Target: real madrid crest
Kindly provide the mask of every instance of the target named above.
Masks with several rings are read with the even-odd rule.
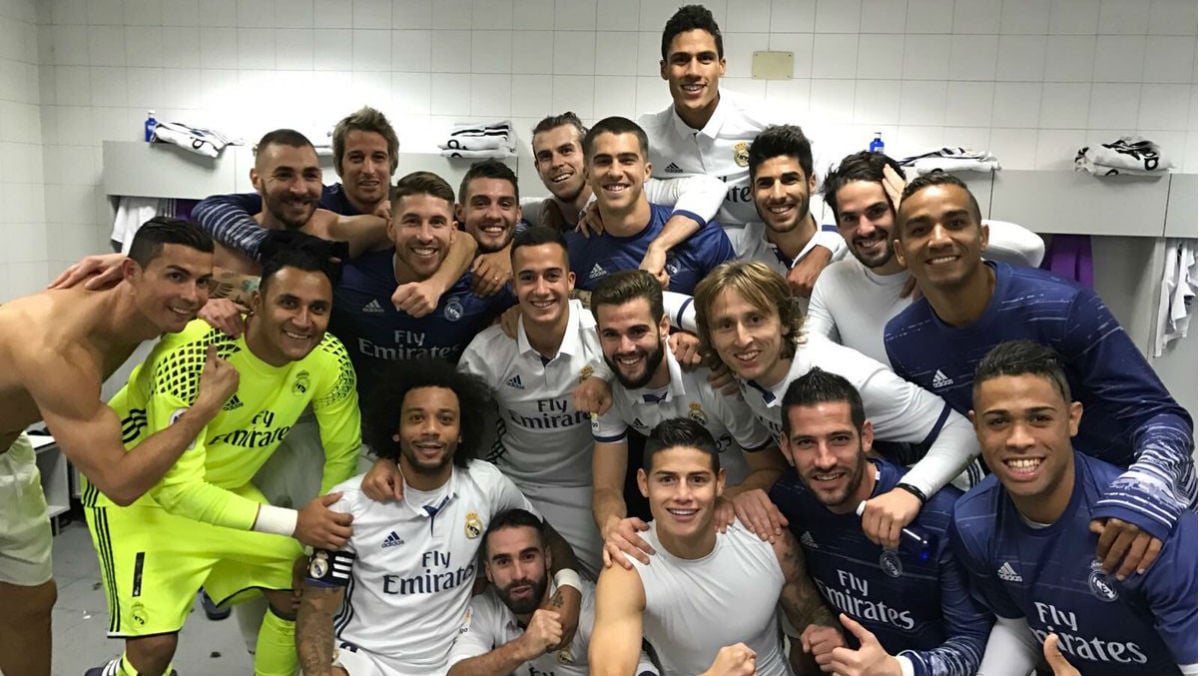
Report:
[[[461,302],[456,298],[452,298],[447,303],[444,310],[444,318],[452,322],[460,320],[465,312]]]
[[[741,167],[746,167],[749,163],[749,144],[745,142],[739,142],[734,145],[733,150],[734,159],[736,164]]]
[[[689,417],[702,425],[707,425],[708,421],[707,417],[702,408],[701,404],[698,402],[691,402],[689,405],[689,411],[688,415]]]
[[[899,556],[897,550],[884,549],[879,559],[879,564],[884,573],[893,578],[899,578],[903,572],[903,567]]]
[[[330,565],[328,559],[328,554],[326,551],[318,550],[313,555],[310,561],[309,568],[309,577],[316,579],[322,579],[328,574]]]
[[[482,522],[475,511],[467,513],[466,517],[464,530],[465,534],[468,539],[476,539],[482,534],[484,527]]]
[[[1119,595],[1116,587],[1113,581],[1103,572],[1101,562],[1094,560],[1091,564],[1091,570],[1088,577],[1088,586],[1093,596],[1102,601],[1107,602],[1116,601]]]
[[[293,394],[300,395],[304,395],[309,390],[310,384],[309,380],[310,376],[308,370],[303,370],[297,374],[295,382],[293,383],[292,390]]]

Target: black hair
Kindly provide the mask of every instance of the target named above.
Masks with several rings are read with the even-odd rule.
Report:
[[[378,386],[365,401],[363,415],[363,439],[378,457],[394,460],[400,459],[400,444],[392,438],[398,433],[402,406],[405,398],[411,390],[423,388],[444,388],[455,392],[459,405],[460,440],[453,457],[454,464],[465,468],[469,460],[477,457],[483,443],[486,425],[483,413],[495,405],[486,384],[478,377],[458,371],[453,364],[439,359],[425,358],[389,363],[383,370]]]
[[[1014,340],[1000,343],[991,349],[978,364],[974,373],[973,388],[973,398],[977,400],[981,384],[988,380],[1005,376],[1033,375],[1044,378],[1053,384],[1068,404],[1072,401],[1070,385],[1062,365],[1061,356],[1051,347],[1029,340]]]
[[[773,125],[768,127],[755,138],[748,151],[749,168],[752,179],[757,173],[758,167],[766,160],[781,156],[795,157],[804,171],[806,179],[813,176],[813,162],[811,144],[798,125]]]
[[[704,30],[713,36],[717,50],[718,58],[724,58],[722,33],[710,10],[701,5],[687,5],[679,8],[668,20],[664,27],[662,35],[661,48],[662,60],[667,60],[671,42],[675,37],[681,33],[693,30]]]
[[[256,158],[263,149],[271,145],[283,145],[298,148],[307,147],[312,148],[313,144],[305,135],[293,129],[287,128],[282,128],[267,132],[253,148],[253,153]]]
[[[900,203],[901,207],[905,201],[917,192],[929,187],[944,185],[950,185],[959,187],[967,194],[972,215],[977,225],[982,223],[981,209],[974,195],[963,181],[954,175],[939,171],[935,171],[931,173],[917,177],[907,184],[902,194]],[[898,232],[898,238],[903,236],[903,227]]]
[[[661,451],[681,447],[699,450],[710,456],[713,474],[719,473],[721,468],[719,451],[716,443],[710,432],[700,423],[694,419],[682,417],[664,420],[652,429],[646,440],[643,456],[643,469],[648,475],[652,469],[654,456]]]
[[[632,269],[611,273],[602,278],[593,289],[589,306],[594,316],[601,305],[619,306],[640,298],[647,301],[652,318],[655,323],[659,322],[664,314],[664,304],[662,287],[656,278],[647,271],[639,269]]]
[[[184,220],[162,216],[155,216],[144,223],[135,234],[130,246],[128,256],[144,268],[161,253],[165,244],[177,244],[206,253],[214,253],[214,242],[210,235],[196,224]]]
[[[584,136],[582,146],[586,162],[590,161],[595,140],[600,134],[609,133],[616,135],[625,134],[634,134],[638,139],[639,147],[643,160],[648,160],[648,139],[644,130],[635,122],[627,118],[618,116],[612,116],[603,119],[596,123]]]
[[[884,167],[889,166],[903,178],[905,169],[896,160],[882,153],[865,151],[861,151],[844,157],[836,168],[830,169],[823,182],[823,199],[837,217],[838,213],[836,193],[849,182],[859,181],[881,183],[884,179]],[[888,205],[890,210],[891,205],[889,200]]]
[[[809,372],[797,378],[790,383],[783,398],[781,406],[781,422],[785,437],[791,437],[789,410],[795,407],[812,406],[823,403],[834,403],[845,402],[849,404],[851,421],[857,431],[862,431],[866,420],[861,394],[845,377],[813,367]]]
[[[518,250],[523,247],[538,246],[545,244],[555,244],[562,248],[564,254],[564,258],[568,260],[568,270],[569,262],[568,245],[563,234],[559,229],[538,225],[530,226],[519,232],[513,237],[510,250],[510,260],[514,261]]]
[[[519,191],[517,181],[517,177],[510,167],[497,159],[487,159],[472,164],[461,181],[458,196],[464,204],[468,199],[468,187],[470,182],[477,178],[485,178],[505,180],[512,184],[514,197],[519,201]]]
[[[502,529],[526,527],[531,528],[537,532],[539,547],[544,547],[546,539],[543,520],[523,508],[512,508],[499,513],[492,518],[483,535],[483,545],[481,552],[485,562],[490,555],[488,549],[490,535]]]
[[[259,288],[260,293],[264,293],[271,279],[282,269],[286,267],[293,268],[308,272],[317,272],[323,274],[329,279],[331,286],[337,282],[337,272],[340,266],[332,262],[328,256],[324,256],[302,245],[277,249],[262,260],[262,273],[260,277]]]

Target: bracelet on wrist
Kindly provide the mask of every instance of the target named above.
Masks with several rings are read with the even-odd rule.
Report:
[[[928,499],[922,490],[912,484],[901,482],[896,485],[896,488],[903,490],[911,494],[917,498],[923,507],[927,503]]]

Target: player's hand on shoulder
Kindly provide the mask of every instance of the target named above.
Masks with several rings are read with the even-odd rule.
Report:
[[[814,246],[812,250],[791,268],[786,275],[786,279],[793,295],[805,298],[809,298],[819,276],[831,260],[832,252],[823,246]]]
[[[341,498],[342,493],[331,493],[313,499],[300,511],[293,536],[303,544],[327,550],[338,550],[344,547],[352,534],[351,527],[353,516],[348,513],[331,511],[329,507]]]
[[[505,336],[512,340],[517,340],[520,315],[520,306],[514,305],[503,312],[496,320]]]
[[[740,388],[737,381],[732,372],[724,363],[719,363],[711,372],[707,379],[709,384],[723,395],[729,397],[734,397],[740,395]]]
[[[871,541],[888,549],[898,549],[901,530],[915,519],[921,508],[921,500],[909,492],[898,488],[894,488],[888,492],[867,501],[861,519],[863,532]]]
[[[649,526],[641,519],[636,517],[627,517],[622,519],[611,519],[602,533],[604,540],[603,558],[605,568],[610,567],[615,563],[626,569],[632,569],[632,564],[625,558],[630,555],[645,564],[650,564],[649,556],[655,554],[655,550],[637,534],[649,530]]]
[[[364,476],[361,484],[361,488],[366,496],[374,500],[382,502],[403,499],[403,477],[396,462],[385,458],[381,458],[375,462]]]
[[[842,676],[902,676],[903,672],[899,661],[884,650],[875,635],[853,619],[843,613],[838,617],[846,629],[858,639],[860,646],[857,651],[844,647],[835,648],[832,652],[830,665],[833,672]]]
[[[829,666],[832,661],[832,653],[835,648],[845,647],[845,641],[843,635],[837,628],[822,625],[810,624],[801,632],[800,639],[801,649],[812,656],[823,671],[829,671]]]
[[[87,256],[65,270],[48,285],[47,289],[64,289],[71,288],[83,281],[85,289],[96,290],[110,288],[120,282],[123,277],[121,266],[127,256],[118,253]]]
[[[730,501],[738,519],[749,529],[759,536],[762,540],[774,543],[776,539],[782,535],[783,529],[788,523],[787,519],[772,501],[763,489],[753,489],[738,493]]]
[[[226,360],[217,356],[216,346],[211,344],[207,347],[204,367],[199,381],[197,398],[193,407],[203,414],[211,417],[216,415],[224,404],[237,390],[239,382],[239,372]]]
[[[1059,638],[1057,634],[1051,633],[1046,638],[1043,643],[1043,654],[1047,663],[1053,671],[1054,676],[1081,676],[1081,674],[1075,667],[1071,665],[1061,653],[1059,647]]]
[[[582,235],[586,238],[590,238],[590,236],[603,234],[604,229],[602,216],[597,202],[593,201],[584,208],[576,227],[576,232]]]
[[[754,676],[756,672],[756,652],[743,643],[739,643],[731,645],[724,646],[719,650],[710,668],[705,672],[704,676]]]
[[[559,612],[545,608],[539,608],[533,614],[526,629],[518,639],[519,644],[522,649],[522,655],[526,661],[530,661],[550,651],[562,641],[563,629]]]
[[[574,406],[577,411],[601,415],[607,412],[612,404],[612,392],[611,385],[603,379],[596,376],[590,376],[578,384],[573,392]]]
[[[691,370],[701,365],[703,360],[701,351],[700,340],[696,335],[686,331],[676,331],[669,335],[668,344],[674,356],[684,370]]]
[[[475,258],[471,269],[473,274],[472,289],[476,295],[485,297],[493,295],[502,290],[512,277],[511,259],[506,249],[497,252],[481,254]]]
[[[1099,536],[1097,547],[1097,557],[1101,562],[1103,571],[1107,574],[1114,574],[1120,580],[1124,580],[1134,573],[1143,574],[1153,563],[1161,552],[1162,542],[1158,539],[1140,529],[1137,525],[1114,518],[1092,520],[1089,525],[1091,532]]]
[[[238,338],[244,330],[245,326],[243,315],[247,310],[239,304],[229,299],[210,298],[200,309],[197,314],[198,318],[202,319],[232,338]]]

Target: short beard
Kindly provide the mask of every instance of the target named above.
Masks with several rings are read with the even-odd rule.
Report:
[[[622,374],[615,361],[605,356],[605,360],[616,378],[625,389],[632,390],[643,388],[652,378],[665,357],[664,343],[660,338],[654,351],[647,354],[646,363],[646,369],[643,375],[636,380],[627,380]]]
[[[805,220],[809,214],[810,199],[806,198],[802,204],[797,205],[797,217],[789,226],[782,229],[775,228],[771,226],[762,208],[755,201],[755,208],[760,220],[770,231],[782,234],[790,233],[800,226]]]
[[[516,615],[525,615],[533,613],[540,606],[546,591],[548,582],[545,573],[536,581],[525,580],[519,580],[512,583],[504,590],[497,589],[498,594],[505,605]],[[509,596],[511,588],[526,583],[532,583],[532,593],[529,599],[521,601],[513,601]]]

